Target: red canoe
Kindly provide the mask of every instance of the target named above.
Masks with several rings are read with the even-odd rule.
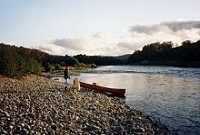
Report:
[[[82,82],[80,82],[80,87],[86,88],[102,92],[110,93],[117,96],[124,97],[125,97],[125,89],[111,88],[100,86],[93,84],[89,84]]]

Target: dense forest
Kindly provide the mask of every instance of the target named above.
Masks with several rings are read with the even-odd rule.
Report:
[[[42,52],[38,50],[33,49],[29,49],[22,47],[17,47],[3,44],[2,42],[0,45],[0,74],[2,74],[11,77],[18,77],[22,76],[26,74],[37,74],[41,72],[42,70],[42,66],[43,62],[49,55],[46,53]]]
[[[115,58],[117,57],[101,56],[90,56],[79,54],[81,55],[77,55],[73,57],[75,58],[80,62],[82,63],[93,64],[93,63],[97,65],[120,65],[125,64],[122,60]]]
[[[192,43],[190,43],[192,42],[188,40],[183,42],[182,43],[180,46],[174,47],[174,45],[172,42],[168,42],[158,43],[160,42],[149,44],[150,45],[145,45],[141,51],[136,51],[130,56],[128,60],[128,64],[134,64],[153,65],[169,65],[173,66],[190,67],[200,67],[200,40],[196,42]]]
[[[9,45],[1,43],[0,44],[0,74],[5,75],[11,77],[20,77],[29,74],[38,74],[42,72],[46,72],[55,70],[59,70],[62,67],[67,65],[72,66],[91,68],[95,68],[97,64],[98,65],[105,65],[122,64],[121,60],[119,60],[113,57],[90,56],[83,55],[79,55],[72,57],[68,56],[68,55],[64,56],[60,56],[52,55],[49,54],[36,49],[32,49],[21,47],[17,47],[13,45]]]

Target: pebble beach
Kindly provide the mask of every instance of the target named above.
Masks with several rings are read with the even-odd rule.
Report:
[[[149,116],[145,116],[139,111],[129,107],[116,97],[110,97],[101,93],[98,93],[90,90],[82,89],[78,92],[73,90],[67,93],[64,89],[64,83],[53,81],[48,78],[40,76],[32,76],[19,79],[13,79],[0,76],[0,134],[3,135],[11,134],[30,135],[28,134],[39,135],[41,134],[46,135],[72,135],[70,134],[78,135],[94,135],[98,134],[115,135],[123,134],[124,135],[129,134],[142,135],[165,134],[170,134],[166,131],[159,129]]]

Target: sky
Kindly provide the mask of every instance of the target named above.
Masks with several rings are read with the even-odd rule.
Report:
[[[142,49],[143,46],[151,43],[172,41],[175,44],[179,45],[186,40],[190,40],[193,42],[200,40],[200,0],[0,0],[0,43],[8,44],[30,48],[38,49],[54,55],[68,55],[72,56],[80,54],[92,55],[113,56],[128,54],[132,54],[136,50]]]

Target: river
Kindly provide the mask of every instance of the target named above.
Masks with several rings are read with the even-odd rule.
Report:
[[[95,82],[99,85],[111,87],[122,88],[126,88],[126,94],[125,103],[134,108],[142,111],[145,115],[149,115],[158,122],[167,126],[172,132],[177,133],[181,135],[200,135],[200,68],[180,68],[176,67],[154,66],[103,66],[91,71],[81,73],[79,77],[80,80],[87,83],[91,83]]]

